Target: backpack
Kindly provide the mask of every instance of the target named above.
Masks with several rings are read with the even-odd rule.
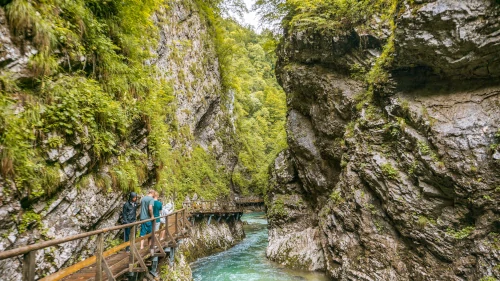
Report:
[[[120,224],[125,224],[124,219],[123,211],[124,210],[120,211],[117,223]]]

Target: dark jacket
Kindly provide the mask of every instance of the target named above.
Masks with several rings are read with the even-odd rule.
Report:
[[[122,223],[125,224],[131,223],[136,221],[137,213],[136,211],[138,206],[137,202],[133,202],[132,199],[138,195],[132,191],[129,196],[129,200],[123,205],[122,216]]]

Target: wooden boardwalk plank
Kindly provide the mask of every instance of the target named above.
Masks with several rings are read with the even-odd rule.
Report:
[[[212,202],[204,201],[197,205],[204,207],[202,208],[193,208],[190,212],[185,209],[176,212],[166,217],[167,221],[167,226],[156,232],[157,236],[163,234],[163,237],[159,237],[161,248],[176,246],[179,240],[189,236],[188,229],[191,226],[186,216],[209,215],[207,214],[220,215],[226,217],[236,214],[241,214],[243,210],[232,204],[222,204],[219,202]],[[68,281],[72,280],[83,281],[91,281],[95,279],[96,261],[96,256],[92,256],[87,259],[44,278],[39,281],[54,281],[61,280]],[[119,245],[102,253],[102,255],[106,261],[113,276],[117,279],[129,271],[129,254],[124,251],[127,246],[129,246],[129,241]],[[145,247],[141,251],[140,246],[142,240],[150,241],[151,234],[136,239],[135,244],[141,257],[145,262],[151,255],[150,248],[147,241]],[[243,201],[238,204],[263,202],[260,200]],[[103,270],[102,279],[107,281],[107,275]],[[139,267],[138,262],[135,261],[134,267]],[[115,227],[113,230],[111,227],[109,231],[120,229]],[[67,238],[66,240],[71,239],[77,238]],[[169,235],[167,234],[167,228]]]
[[[123,252],[116,252],[106,257],[106,259],[113,274],[116,277],[120,276],[128,272],[129,260],[129,253]],[[88,280],[90,281],[95,279],[95,258],[94,256],[93,263],[62,279],[63,281],[82,280]],[[174,222],[175,219],[169,217],[168,228],[170,233],[180,234],[182,235],[174,235],[174,239],[178,240],[187,236],[180,233],[182,229],[178,228],[176,233],[176,226]],[[136,245],[142,258],[146,259],[150,257],[150,248],[146,242],[145,246],[141,251],[140,246],[140,240],[144,239],[143,237],[136,239]],[[168,246],[173,246],[174,242],[169,239],[162,239],[160,241],[162,249]],[[154,233],[158,234],[167,229],[163,228]],[[103,280],[107,280],[107,276],[103,272]],[[117,246],[123,249],[128,246],[128,242],[124,247]],[[151,237],[149,235],[144,238]]]

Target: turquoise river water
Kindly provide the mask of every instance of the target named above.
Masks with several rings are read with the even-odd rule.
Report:
[[[250,213],[243,216],[242,220],[249,223],[244,226],[246,238],[236,246],[228,250],[199,260],[192,264],[193,276],[195,281],[314,281],[324,281],[328,280],[324,275],[317,273],[310,273],[286,269],[273,262],[268,261],[265,254],[268,241],[267,221],[263,213]]]

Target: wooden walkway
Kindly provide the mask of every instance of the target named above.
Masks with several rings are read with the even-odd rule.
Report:
[[[209,223],[213,215],[227,218],[232,217],[238,220],[242,215],[244,206],[248,204],[262,204],[264,200],[252,199],[253,200],[225,201],[203,201],[197,200],[183,204],[185,208],[161,218],[166,218],[167,223],[162,225],[158,231],[154,231],[156,223],[156,218],[125,225],[121,225],[38,243],[6,251],[0,252],[0,260],[11,258],[23,255],[23,265],[22,269],[23,281],[35,281],[36,263],[36,252],[41,249],[60,245],[64,243],[97,235],[95,255],[39,280],[44,281],[62,280],[66,281],[75,280],[81,281],[90,280],[100,281],[107,280],[113,281],[121,278],[129,272],[141,272],[149,279],[154,279],[149,273],[146,261],[152,257],[167,257],[164,248],[169,247],[176,248],[179,240],[188,237],[191,225],[189,218],[202,217],[209,217]],[[104,246],[104,234],[114,231],[118,231],[126,228],[131,228],[130,242],[126,242],[105,251]],[[150,221],[153,225],[153,232],[143,237],[138,238],[132,234],[137,232],[141,224]],[[144,248],[140,249],[142,240],[144,240]],[[124,250],[130,246],[130,253]]]
[[[154,231],[156,223],[156,218],[108,228],[43,242],[38,243],[2,252],[0,252],[0,260],[23,255],[23,263],[22,272],[24,281],[31,281],[35,280],[36,261],[36,251],[49,247],[56,246],[64,243],[97,235],[97,247],[94,256],[63,269],[51,275],[38,280],[48,281],[61,280],[94,280],[98,281],[107,280],[116,280],[122,276],[129,272],[143,272],[148,279],[154,279],[149,273],[145,260],[149,258],[154,257],[165,257],[167,253],[163,252],[165,247],[176,247],[179,240],[188,237],[191,225],[188,220],[188,213],[186,209],[182,209],[169,215],[160,217],[166,219],[167,224],[161,227],[158,231]],[[120,230],[126,228],[131,228],[130,242],[123,243],[104,252],[104,234],[114,231]],[[141,223],[149,222],[150,220],[153,224],[152,233],[143,237],[138,238],[132,233],[137,233]],[[140,249],[141,240],[144,240],[144,248]],[[130,247],[130,253],[125,252],[126,247]]]
[[[157,250],[163,249],[160,251],[151,252],[151,248],[145,240],[144,245],[144,249],[140,249],[141,240],[145,239],[150,240],[152,234],[134,240],[131,252],[129,253],[122,251],[131,244],[126,242],[103,253],[103,256],[113,278],[115,279],[129,272],[130,266],[137,272],[147,272],[147,268],[141,266],[140,258],[145,265],[146,260],[153,256],[165,257],[165,252],[162,250],[167,247],[176,247],[179,240],[187,237],[188,232],[186,228],[181,231],[176,231],[175,217],[168,217],[169,221],[168,232],[165,226],[161,227],[155,234],[157,240],[156,246],[161,245]],[[70,268],[64,270],[42,279],[42,281],[57,280],[62,280],[66,281],[75,280],[96,280],[96,266],[95,259],[91,258],[94,263],[87,267],[88,260],[83,261],[74,265]],[[105,269],[101,269],[102,280],[109,280]],[[65,272],[69,273],[80,268],[81,269],[61,279]],[[139,255],[133,255],[135,249]]]

